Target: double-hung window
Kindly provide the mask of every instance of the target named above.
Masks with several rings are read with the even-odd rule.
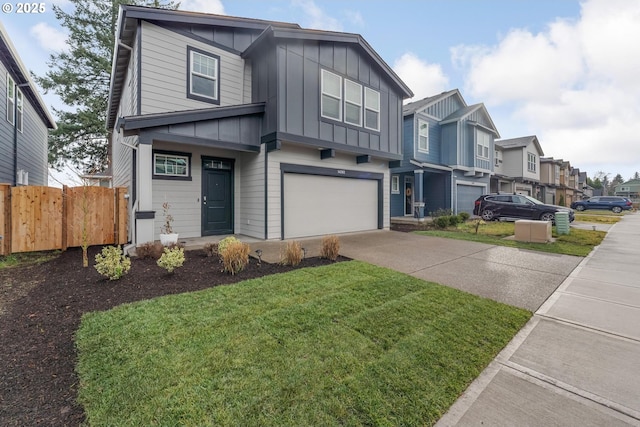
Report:
[[[391,186],[391,190],[392,194],[398,194],[400,193],[399,180],[399,175],[392,175]]]
[[[536,155],[532,153],[527,153],[527,165],[528,171],[536,173]]]
[[[362,85],[359,84],[345,78],[345,95],[344,108],[345,114],[344,121],[349,124],[360,126],[362,125]]]
[[[220,84],[219,79],[219,62],[220,58],[216,55],[211,54],[194,48],[188,47],[189,70],[188,79],[188,93],[186,97],[212,103],[219,103],[219,88]]]
[[[429,150],[428,144],[429,130],[429,125],[427,121],[418,118],[418,150],[424,152],[428,152]]]
[[[8,122],[15,125],[15,114],[16,86],[14,81],[7,72],[6,79],[6,118]]]
[[[342,119],[342,78],[338,75],[330,72],[326,70],[322,70],[322,79],[321,83],[322,99],[321,113],[322,117],[328,118],[341,121]]]
[[[374,90],[366,87],[364,92],[365,98],[365,121],[364,126],[368,129],[378,131],[380,130],[380,93]]]
[[[477,156],[481,158],[489,159],[490,142],[490,136],[488,133],[477,130],[476,134],[477,144]]]

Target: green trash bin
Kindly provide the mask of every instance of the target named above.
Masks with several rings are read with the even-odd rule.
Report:
[[[555,213],[555,221],[556,231],[558,235],[566,235],[570,233],[569,213],[560,211]]]

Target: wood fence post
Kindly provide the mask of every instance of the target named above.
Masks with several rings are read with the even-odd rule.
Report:
[[[12,242],[11,233],[12,224],[11,213],[11,184],[0,184],[0,255],[6,256],[11,254],[11,246]]]
[[[69,204],[68,195],[68,186],[63,184],[62,195],[62,207],[61,230],[62,236],[61,250],[66,251],[68,247],[68,229],[69,225],[68,210],[68,202]]]

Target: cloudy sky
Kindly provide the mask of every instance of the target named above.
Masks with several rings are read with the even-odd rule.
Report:
[[[416,100],[455,88],[459,89],[468,104],[484,102],[503,139],[537,134],[546,156],[568,160],[592,177],[599,171],[630,178],[640,167],[640,1],[630,0],[396,0],[392,2],[379,0],[182,0],[180,9],[299,23],[302,27],[360,33],[414,91]],[[43,14],[1,14],[1,19],[27,67],[37,74],[45,73],[48,54],[65,47],[65,35],[50,10],[53,3],[69,8],[67,1],[48,0]],[[46,103],[60,107],[54,97],[45,95]]]

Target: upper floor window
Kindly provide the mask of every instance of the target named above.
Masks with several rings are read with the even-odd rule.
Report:
[[[380,94],[379,92],[369,88],[365,88],[365,128],[377,131],[379,131],[380,127]]]
[[[216,55],[211,54],[191,47],[187,47],[189,67],[188,82],[188,90],[187,97],[201,101],[219,104],[219,74],[220,58]]]
[[[496,150],[494,152],[494,163],[496,167],[498,167],[500,163],[499,152],[500,151]]]
[[[532,172],[536,172],[536,155],[532,153],[527,153],[527,167],[528,171]]]
[[[429,130],[429,126],[428,122],[420,119],[418,119],[418,151],[428,152],[429,148],[428,144]]]
[[[16,91],[16,126],[18,131],[22,132],[23,130],[23,94],[18,88]]]
[[[340,76],[325,70],[322,70],[322,80],[321,84],[322,98],[321,116],[337,120],[342,120],[342,85]]]
[[[488,133],[478,130],[476,131],[477,147],[477,156],[482,158],[489,159],[489,153],[491,141],[490,135]]]
[[[323,69],[321,72],[321,117],[339,121],[343,121],[347,124],[357,126],[363,126],[368,129],[372,130],[379,131],[380,127],[380,93],[372,89],[365,87],[364,90],[362,85],[339,75]]]
[[[344,122],[358,126],[362,126],[362,85],[359,84],[345,78],[345,96],[344,109],[345,115]]]
[[[6,120],[12,124],[15,124],[15,98],[16,86],[14,81],[7,72],[6,79]]]

